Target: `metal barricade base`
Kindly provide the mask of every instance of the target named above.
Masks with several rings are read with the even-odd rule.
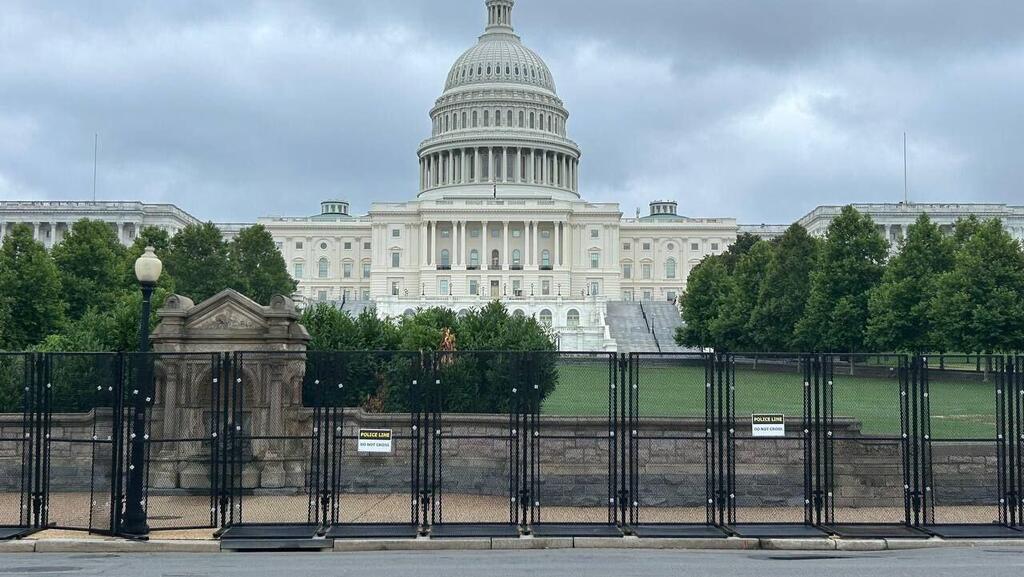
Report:
[[[304,539],[314,539],[319,533],[319,525],[256,524],[250,525],[241,524],[228,527],[220,535],[220,540],[245,540],[249,539],[258,540]]]
[[[815,526],[795,524],[738,524],[729,526],[728,530],[739,537],[752,538],[812,538],[819,537],[824,538],[828,536],[825,532]]]
[[[923,528],[936,536],[948,539],[967,539],[988,538],[1011,539],[1024,539],[1024,531],[1001,525],[960,525],[953,524],[949,525],[928,525]]]
[[[898,539],[925,539],[931,537],[928,533],[916,528],[900,524],[830,524],[821,527],[826,531],[839,537],[846,538],[875,538]]]
[[[729,536],[722,528],[711,525],[701,524],[648,524],[632,527],[632,533],[641,538],[725,538]]]
[[[329,539],[412,539],[417,537],[419,532],[418,527],[410,524],[405,525],[391,524],[342,524],[331,526],[324,536]]]
[[[430,526],[430,537],[439,539],[456,538],[519,537],[519,526],[508,524],[477,524],[443,523]]]
[[[623,533],[619,528],[613,525],[603,524],[570,524],[548,523],[540,523],[531,525],[531,534],[537,537],[622,537]]]
[[[4,540],[19,539],[35,531],[34,529],[23,527],[0,527],[0,541]]]

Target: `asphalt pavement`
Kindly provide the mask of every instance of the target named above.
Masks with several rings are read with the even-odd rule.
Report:
[[[952,576],[1019,577],[1024,574],[1024,549],[976,548],[945,548],[854,553],[822,552],[611,550],[492,551],[435,551],[413,552],[204,554],[6,554],[0,557],[0,575],[43,577],[72,576],[137,577],[324,577],[343,576],[366,577],[473,577],[490,576],[557,577],[698,576],[812,577],[831,576],[912,576],[943,577]]]

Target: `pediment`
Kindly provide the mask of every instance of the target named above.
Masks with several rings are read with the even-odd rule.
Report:
[[[228,288],[188,311],[188,317],[185,323],[186,330],[191,331],[258,330],[266,328],[269,324],[266,315],[266,308],[238,292]]]

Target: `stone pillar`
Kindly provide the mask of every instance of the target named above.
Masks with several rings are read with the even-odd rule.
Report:
[[[438,239],[437,229],[438,221],[431,221],[431,241],[428,255],[429,263],[430,265],[434,265],[436,261],[438,251],[437,248],[437,237]]]
[[[555,222],[554,241],[554,259],[552,263],[553,268],[561,266],[561,236],[562,222]]]
[[[540,237],[539,232],[539,228],[540,222],[533,222],[533,240],[532,244],[533,248],[533,261],[535,266],[539,265],[540,247],[539,239]]]
[[[487,182],[496,182],[494,171],[494,147],[487,147],[488,155],[488,171]]]
[[[533,265],[533,261],[531,247],[531,237],[532,235],[531,230],[534,224],[534,221],[524,221],[524,245],[525,249],[524,268]]]
[[[466,249],[468,233],[467,228],[468,222],[464,220],[460,222],[461,233],[460,236],[460,264],[464,266],[468,265]]]
[[[475,184],[481,182],[481,160],[480,155],[479,148],[473,147],[473,176],[472,180]]]
[[[508,165],[508,151],[507,147],[502,147],[502,168],[500,178],[501,182],[507,182],[509,170]]]
[[[482,241],[481,270],[489,270],[490,258],[488,250],[488,240],[489,236],[488,225],[488,221],[482,221],[481,235]]]
[[[504,270],[509,270],[510,266],[509,249],[509,221],[505,220],[503,223],[503,253],[501,256],[501,261]]]
[[[420,226],[420,267],[424,267],[427,266],[427,261],[428,225],[426,221],[421,221]]]

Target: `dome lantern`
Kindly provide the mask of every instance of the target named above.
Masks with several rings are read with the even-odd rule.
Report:
[[[513,33],[512,18],[512,12],[514,5],[514,0],[487,0],[486,4],[488,15],[488,24],[486,30],[487,33]]]

